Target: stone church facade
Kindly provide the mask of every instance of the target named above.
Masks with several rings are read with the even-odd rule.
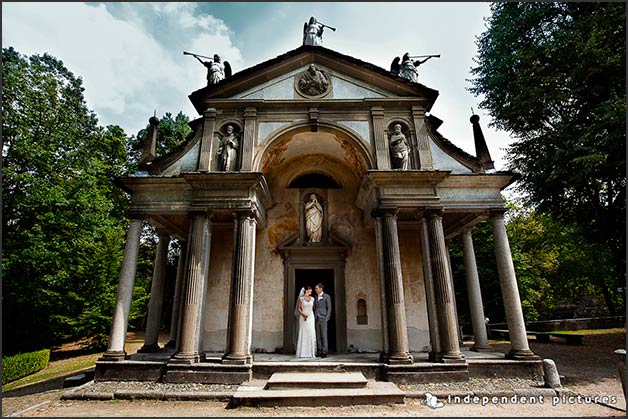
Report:
[[[330,328],[330,352],[380,352],[382,365],[414,365],[422,353],[428,361],[462,365],[467,362],[460,349],[453,284],[447,244],[454,236],[463,235],[469,299],[473,321],[476,351],[489,350],[472,239],[473,226],[488,218],[493,228],[497,263],[512,347],[508,358],[526,361],[538,359],[528,347],[520,299],[503,218],[505,210],[500,191],[515,181],[514,173],[494,171],[476,116],[472,118],[478,156],[469,155],[441,136],[437,130],[442,121],[429,114],[439,92],[356,59],[319,46],[302,46],[281,56],[239,72],[217,83],[195,91],[189,97],[201,117],[189,123],[193,131],[182,146],[167,156],[154,156],[157,120],[153,117],[138,174],[119,179],[131,198],[126,246],[108,350],[96,366],[103,371],[125,362],[124,346],[142,222],[156,226],[159,236],[143,352],[162,351],[157,341],[163,308],[165,265],[169,240],[179,240],[182,248],[175,289],[167,366],[172,369],[213,364],[237,366],[245,380],[255,352],[295,353],[295,302],[301,285],[323,283],[334,304]],[[314,242],[308,238],[304,207],[313,193],[323,209],[321,240]],[[407,145],[405,168],[398,160],[390,143],[398,124]],[[235,138],[230,168],[223,163],[228,138]]]

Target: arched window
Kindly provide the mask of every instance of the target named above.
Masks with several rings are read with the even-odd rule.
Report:
[[[360,325],[364,325],[368,324],[367,309],[366,303],[365,299],[361,298],[360,297],[357,301],[357,324]]]
[[[311,173],[302,175],[293,180],[288,187],[291,188],[298,188],[302,189],[309,188],[334,189],[338,189],[341,187],[332,177],[325,174],[315,173]]]

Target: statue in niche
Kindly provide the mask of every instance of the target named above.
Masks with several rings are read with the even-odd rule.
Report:
[[[227,134],[221,138],[217,152],[217,153],[220,158],[220,170],[227,172],[236,171],[237,151],[239,147],[238,134],[234,134],[234,129],[232,125],[227,125]]]
[[[319,96],[323,94],[328,90],[330,83],[328,76],[316,68],[315,64],[311,64],[308,69],[303,73],[298,82],[298,89],[304,94],[310,96]]]
[[[308,241],[312,243],[317,243],[321,241],[322,235],[323,210],[322,205],[318,201],[316,194],[312,193],[309,197],[309,201],[305,204],[305,211],[306,229]]]
[[[392,168],[395,169],[408,170],[409,154],[409,148],[407,139],[403,132],[400,124],[394,124],[394,132],[390,135],[389,142],[390,146]]]

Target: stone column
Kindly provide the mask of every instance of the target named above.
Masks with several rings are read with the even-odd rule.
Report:
[[[187,242],[183,241],[179,243],[181,247],[177,265],[177,274],[175,284],[172,309],[171,320],[169,335],[169,341],[165,346],[165,348],[174,348],[176,347],[179,319],[182,287],[184,279],[186,263],[187,247]]]
[[[386,287],[386,282],[384,272],[383,246],[382,227],[381,217],[376,217],[375,220],[376,247],[380,289],[381,318],[382,336],[382,351],[380,355],[380,360],[384,363],[389,353],[388,330],[387,314]]]
[[[471,317],[475,345],[471,346],[471,350],[479,352],[488,351],[492,349],[488,342],[487,332],[479,279],[474,251],[471,228],[464,228],[462,236],[464,260],[467,287]]]
[[[388,144],[388,140],[385,135],[384,118],[384,111],[383,107],[377,106],[372,106],[371,110],[374,138],[377,167],[380,170],[386,170],[390,169],[390,154]]]
[[[252,363],[252,357],[250,347],[250,338],[252,326],[252,306],[254,275],[255,241],[256,237],[256,221],[254,211],[237,211],[234,232],[235,236],[232,269],[228,330],[227,350],[223,358],[223,363],[241,365]]]
[[[158,245],[156,250],[150,296],[147,313],[147,322],[145,332],[145,339],[144,344],[138,352],[157,352],[160,348],[158,342],[162,313],[164,290],[167,266],[168,247],[170,242],[170,238],[167,234],[160,232],[158,235]]]
[[[382,232],[383,267],[385,281],[388,322],[388,334],[389,352],[386,357],[387,364],[406,364],[413,363],[413,358],[409,350],[407,331],[406,316],[398,236],[397,215],[397,208],[380,210],[374,216],[381,218]]]
[[[453,272],[451,260],[451,253],[449,252],[449,248],[450,240],[445,239],[445,245],[447,252],[447,264],[449,272],[449,278],[450,278],[454,301],[453,308],[454,306],[454,315],[456,323],[456,332],[458,337],[459,347],[462,348],[463,346],[463,335],[462,330],[460,326],[459,317],[457,309],[457,300],[456,296]]]
[[[425,110],[421,107],[412,106],[412,115],[417,139],[417,143],[419,163],[420,164],[416,167],[422,170],[433,170],[433,165],[430,147],[428,137],[425,119]]]
[[[174,356],[173,361],[185,363],[195,363],[200,361],[200,345],[201,339],[203,305],[208,274],[211,239],[211,220],[206,212],[193,213],[188,238],[189,245],[185,278],[185,284],[182,295],[182,305],[178,347],[178,351]]]
[[[437,310],[434,291],[434,287],[431,262],[431,256],[429,246],[429,235],[427,219],[424,217],[420,217],[420,240],[422,264],[425,285],[427,305],[428,319],[431,348],[429,355],[429,360],[433,362],[439,359],[441,350]]]
[[[253,151],[256,138],[255,133],[257,112],[255,107],[247,107],[244,111],[244,130],[241,148],[241,171],[251,171],[253,164]]]
[[[142,219],[132,218],[128,230],[125,245],[124,256],[120,274],[115,307],[112,322],[108,347],[101,360],[121,361],[125,359],[126,353],[124,349],[129,313],[131,305],[136,270],[140,236],[143,222]]]
[[[513,262],[503,216],[504,210],[491,212],[490,219],[492,228],[494,241],[494,248],[506,317],[511,344],[511,349],[508,356],[517,359],[537,359],[538,357],[529,349],[526,330]]]
[[[453,291],[452,282],[450,275],[448,251],[445,242],[442,221],[442,211],[438,210],[428,212],[428,223],[430,239],[430,247],[432,271],[434,282],[434,292],[437,305],[439,332],[441,343],[441,353],[439,358],[443,362],[464,362],[464,358],[460,351],[458,339],[458,333],[456,329],[457,322],[455,316],[455,296]]]
[[[213,108],[208,108],[204,114],[204,119],[203,130],[199,155],[198,171],[202,172],[206,172],[211,170],[212,151],[216,117],[217,111]]]

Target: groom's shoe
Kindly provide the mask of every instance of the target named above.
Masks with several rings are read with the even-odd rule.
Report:
[[[328,355],[324,353],[319,356],[322,358],[326,358],[327,356]]]

